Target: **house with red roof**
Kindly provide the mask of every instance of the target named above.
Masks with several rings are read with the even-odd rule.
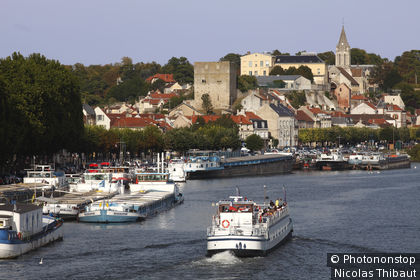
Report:
[[[368,100],[369,99],[362,94],[360,94],[354,95],[354,93],[351,97],[351,108],[354,108],[364,102],[367,102]]]
[[[351,109],[351,114],[378,114],[378,110],[376,106],[371,103],[367,101],[364,102]]]
[[[152,84],[158,80],[160,79],[166,83],[175,83],[176,81],[174,79],[173,74],[156,74],[152,76],[151,76],[146,79],[146,81]]]
[[[321,109],[316,107],[306,106],[302,106],[298,109],[302,111],[312,119],[314,123],[313,126],[315,128],[327,128],[332,126],[331,117],[327,112]]]
[[[391,104],[387,104],[385,108],[384,109],[384,115],[387,115],[392,117],[395,121],[395,125],[397,128],[404,127],[407,125],[407,116],[406,111],[401,108],[397,105]]]
[[[140,113],[154,112],[158,110],[162,110],[163,106],[168,103],[170,102],[171,98],[180,96],[176,93],[162,93],[158,90],[154,91],[156,92],[149,92],[148,95],[141,99],[140,100],[136,105],[138,108]]]
[[[313,128],[315,123],[313,119],[303,110],[297,110],[296,115],[296,117],[298,124],[299,129],[304,128]]]

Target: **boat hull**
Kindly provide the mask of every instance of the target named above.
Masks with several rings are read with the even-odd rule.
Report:
[[[135,222],[141,219],[142,217],[140,214],[132,212],[127,212],[107,210],[99,210],[84,212],[79,214],[79,222],[94,223],[120,223]]]
[[[291,238],[293,230],[292,220],[289,218],[287,225],[283,227],[281,231],[276,234],[273,238],[269,238],[246,236],[235,236],[229,235],[208,237],[207,247],[207,256],[211,256],[217,253],[225,251],[230,251],[238,257],[247,257],[264,256]]]
[[[289,173],[292,171],[294,160],[292,157],[286,156],[274,156],[266,157],[260,156],[260,158],[256,157],[245,157],[237,161],[226,163],[223,166],[223,168],[211,170],[200,170],[193,172],[187,172],[187,179],[193,179],[220,178],[244,176],[249,176],[272,175]],[[246,158],[250,159],[248,161],[244,160]]]
[[[55,241],[63,239],[63,234],[62,223],[53,229],[41,235],[40,235],[33,239],[28,241],[14,240],[8,241],[10,240],[0,242],[0,259],[4,259],[15,258],[28,252],[31,251]]]

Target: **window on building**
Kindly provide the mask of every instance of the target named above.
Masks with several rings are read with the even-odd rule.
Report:
[[[254,75],[257,76],[258,76],[258,71],[254,71]]]
[[[267,67],[268,65],[269,67],[269,61],[265,61]]]
[[[252,71],[249,71],[249,76],[252,76]]]
[[[102,115],[97,115],[97,120],[99,121],[103,121],[104,120],[104,116]]]
[[[206,80],[204,79],[202,79],[202,83],[206,83]]]
[[[249,61],[249,67],[252,67],[252,61]]]
[[[263,61],[260,61],[260,67],[263,67],[264,63]]]
[[[264,70],[263,73],[264,76],[266,76],[266,70]]]
[[[319,67],[317,70],[318,75],[320,75],[321,74],[320,69]]]
[[[259,62],[255,61],[255,67],[258,67],[258,63]]]

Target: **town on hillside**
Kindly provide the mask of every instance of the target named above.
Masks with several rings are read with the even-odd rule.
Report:
[[[91,106],[83,103],[84,124],[101,126],[107,129],[116,128],[127,128],[135,130],[141,130],[148,126],[155,126],[164,132],[174,128],[189,127],[195,124],[197,120],[214,121],[224,115],[228,115],[238,126],[241,140],[245,140],[249,135],[256,134],[272,145],[271,139],[275,139],[278,147],[296,146],[298,142],[298,130],[304,128],[354,127],[381,128],[392,127],[399,128],[420,126],[420,109],[408,110],[398,89],[376,95],[370,94],[378,92],[378,81],[372,77],[375,65],[351,65],[351,49],[343,26],[336,48],[334,65],[330,65],[315,53],[303,52],[298,55],[281,54],[280,52],[266,53],[250,52],[240,57],[240,63],[229,61],[195,62],[193,82],[177,81],[173,74],[157,73],[146,78],[146,82],[152,85],[157,85],[144,96],[140,96],[133,102],[119,102],[104,106]],[[243,81],[257,84],[251,89],[244,87]],[[119,76],[117,83],[125,83]]]

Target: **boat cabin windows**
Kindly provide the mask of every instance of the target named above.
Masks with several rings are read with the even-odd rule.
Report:
[[[28,177],[31,178],[51,178],[51,173],[47,172],[28,172]]]
[[[91,174],[85,174],[84,176],[85,180],[104,180],[108,179],[109,176],[107,174],[93,173]]]
[[[253,204],[237,204],[235,203],[231,205],[229,204],[223,204],[219,205],[219,212],[252,212],[253,210]]]
[[[136,176],[138,182],[142,182],[159,181],[167,181],[168,179],[168,175],[166,174],[139,174]]]

